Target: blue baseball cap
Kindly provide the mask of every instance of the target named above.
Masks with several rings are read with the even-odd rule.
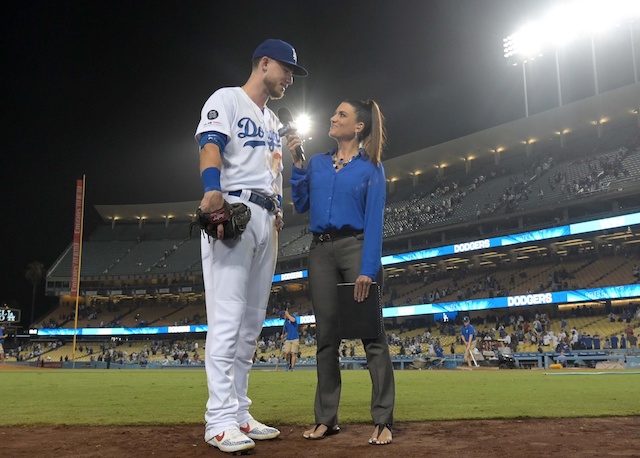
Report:
[[[260,58],[265,56],[279,61],[293,67],[293,74],[296,76],[308,76],[308,71],[297,64],[297,55],[295,50],[292,45],[282,40],[276,39],[268,39],[257,47],[253,54],[253,59]]]

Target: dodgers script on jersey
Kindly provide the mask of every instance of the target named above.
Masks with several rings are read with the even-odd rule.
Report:
[[[203,132],[216,131],[228,136],[229,141],[222,155],[221,187],[223,192],[245,189],[255,191],[267,197],[275,197],[282,194],[282,144],[277,132],[280,123],[276,115],[267,106],[262,111],[240,87],[218,89],[207,101],[202,108],[201,117],[195,136],[198,142]]]

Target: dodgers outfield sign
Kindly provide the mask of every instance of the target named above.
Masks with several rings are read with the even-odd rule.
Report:
[[[532,305],[547,304],[553,302],[552,293],[543,293],[541,294],[532,294],[517,296],[511,296],[507,298],[508,305],[509,307],[513,306]]]
[[[460,253],[479,249],[488,248],[490,247],[490,239],[480,240],[471,242],[463,243],[454,245],[454,253]]]

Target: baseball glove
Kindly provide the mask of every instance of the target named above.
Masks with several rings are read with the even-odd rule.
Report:
[[[230,204],[225,200],[221,208],[212,212],[203,212],[199,207],[196,211],[196,220],[190,224],[190,235],[196,225],[210,237],[217,239],[217,228],[220,223],[224,228],[223,240],[232,239],[236,239],[244,232],[251,217],[251,212],[249,207],[243,203],[236,203]]]

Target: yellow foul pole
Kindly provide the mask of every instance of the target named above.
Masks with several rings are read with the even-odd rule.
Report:
[[[74,229],[74,255],[72,271],[71,288],[71,295],[75,295],[75,313],[72,356],[73,366],[75,369],[76,349],[76,345],[78,325],[81,270],[82,258],[83,228],[84,214],[84,204],[86,178],[84,174],[82,180],[77,180],[76,197],[76,205]]]

